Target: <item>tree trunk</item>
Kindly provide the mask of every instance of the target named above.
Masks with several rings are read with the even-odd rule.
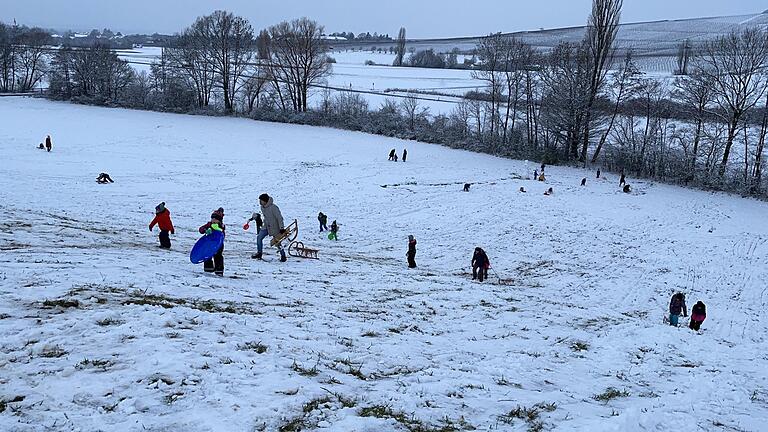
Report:
[[[721,178],[724,177],[731,149],[734,142],[738,127],[740,116],[739,114],[734,114],[728,126],[728,136],[725,147],[722,160],[720,165],[718,173]]]

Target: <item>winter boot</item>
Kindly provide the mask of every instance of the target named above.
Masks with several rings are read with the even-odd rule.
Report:
[[[262,258],[262,253],[256,253],[251,256],[252,260],[253,259],[261,260]]]

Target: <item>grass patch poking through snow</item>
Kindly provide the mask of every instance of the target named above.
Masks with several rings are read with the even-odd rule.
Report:
[[[593,399],[603,402],[607,402],[614,399],[618,398],[629,397],[630,393],[625,390],[619,390],[613,387],[609,387],[602,393],[594,396]]]
[[[500,421],[507,424],[513,424],[517,420],[523,420],[528,426],[528,432],[537,432],[543,430],[545,424],[540,419],[542,412],[553,412],[558,406],[554,403],[544,403],[542,402],[530,407],[519,406],[513,409],[499,418]]]

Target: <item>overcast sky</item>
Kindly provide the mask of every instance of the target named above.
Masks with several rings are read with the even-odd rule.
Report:
[[[175,33],[187,26],[198,16],[207,14],[216,9],[225,9],[247,17],[256,30],[284,20],[305,16],[315,19],[325,26],[327,33],[344,31],[389,33],[393,37],[401,25],[407,28],[409,38],[471,36],[500,31],[504,32],[581,25],[585,22],[592,0],[387,0],[383,1],[347,0],[35,0],[0,0],[0,21],[11,22],[14,18],[21,24],[65,30],[70,29],[79,31],[107,28],[125,33]],[[758,13],[768,8],[767,0],[624,0],[622,22]]]

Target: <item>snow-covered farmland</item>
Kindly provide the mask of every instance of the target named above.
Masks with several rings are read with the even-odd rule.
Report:
[[[599,180],[580,170],[547,166],[546,184],[525,179],[537,164],[330,129],[82,106],[6,97],[0,101],[1,208],[0,342],[0,431],[83,430],[253,431],[298,430],[368,431],[529,430],[541,423],[544,430],[763,430],[768,414],[766,293],[768,253],[767,203],[631,180],[633,194],[620,193],[615,175]],[[263,191],[272,195],[288,220],[298,219],[304,244],[320,249],[320,260],[278,262],[272,249],[266,262],[251,261],[256,236],[240,229]],[[187,255],[201,225],[216,207],[224,206],[228,225],[225,278],[206,275]],[[678,291],[707,304],[709,315],[699,333],[662,324],[671,293]],[[172,251],[159,250],[147,226],[159,201],[166,201],[177,228]],[[473,246],[485,247],[493,264],[490,282],[472,282],[467,268]],[[323,211],[341,224],[338,243],[316,232],[316,212]],[[408,233],[418,238],[418,269],[407,270],[404,257]],[[386,162],[389,148],[409,148],[408,163]],[[48,132],[55,145],[51,154],[34,148]],[[116,183],[101,186],[93,180],[104,170]],[[463,182],[473,182],[471,193],[460,192]]]

